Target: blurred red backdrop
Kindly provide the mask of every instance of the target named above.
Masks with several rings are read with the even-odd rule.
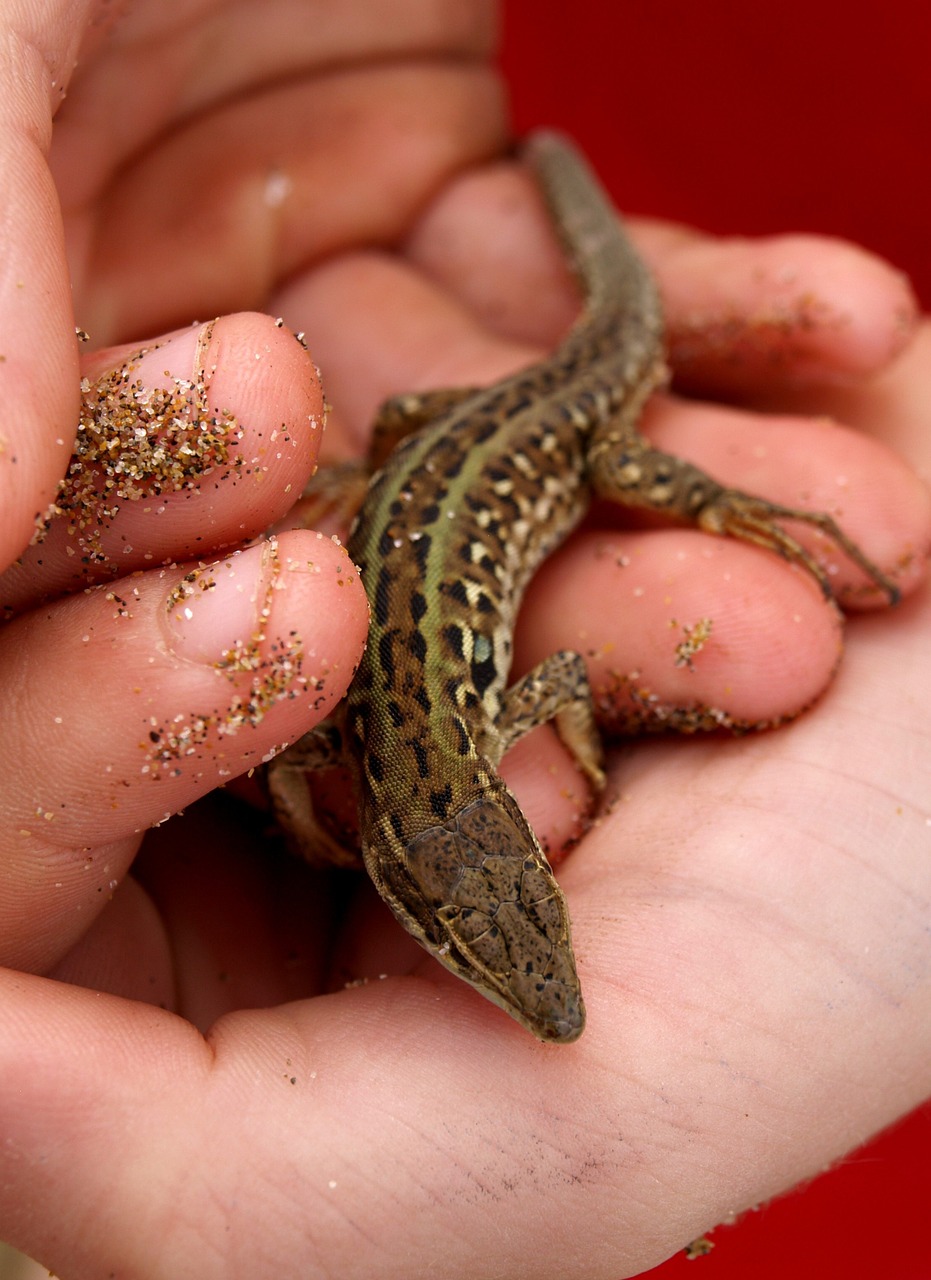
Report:
[[[847,237],[875,250],[909,273],[926,308],[931,308],[931,183],[927,177],[931,107],[931,10],[911,0],[849,6],[830,0],[781,0],[779,5],[742,5],[730,0],[581,0],[569,5],[551,0],[504,0],[503,58],[518,133],[544,123],[562,128],[581,142],[621,209],[682,220],[715,232],[818,231]],[[931,1104],[812,1184],[714,1233],[716,1248],[706,1260],[675,1258],[648,1274],[661,1280],[685,1274],[719,1280],[819,1280],[839,1274],[850,1280],[931,1280],[931,1253],[926,1228],[931,1189],[927,1168],[931,1131]]]
[[[820,231],[846,236],[883,254],[912,275],[926,308],[931,308],[931,183],[927,177],[931,110],[931,10],[914,0],[846,5],[834,0],[781,0],[778,5],[749,5],[726,0],[580,0],[569,6],[552,0],[504,0],[504,56],[519,131],[544,122],[563,127],[583,144],[622,209],[671,217],[720,232]]]

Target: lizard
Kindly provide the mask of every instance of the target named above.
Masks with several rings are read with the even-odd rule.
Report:
[[[894,602],[898,590],[827,514],[784,507],[724,486],[695,466],[652,447],[636,427],[645,401],[667,381],[661,306],[656,285],[586,161],[569,141],[554,133],[533,134],[523,148],[582,294],[582,312],[550,356],[486,388],[397,397],[384,407],[373,433],[373,472],[346,546],[359,568],[372,611],[367,646],[346,698],[342,733],[322,752],[323,735],[312,731],[269,764],[267,779],[277,817],[311,859],[315,828],[308,803],[304,773],[341,748],[353,774],[364,868],[398,920],[438,961],[506,1011],[541,1041],[567,1044],[579,1037],[586,1022],[566,901],[536,836],[497,770],[504,752],[528,730],[550,719],[596,793],[603,787],[602,752],[583,658],[574,652],[556,653],[509,686],[512,631],[523,591],[536,568],[580,522],[593,496],[660,511],[704,529],[761,544],[806,567],[830,597],[826,572],[779,523],[785,519],[807,521],[827,533]]]

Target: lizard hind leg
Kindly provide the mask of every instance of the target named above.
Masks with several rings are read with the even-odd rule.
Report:
[[[322,821],[315,807],[309,774],[343,765],[344,761],[341,729],[331,720],[327,720],[309,732],[283,752],[270,761],[265,771],[265,786],[274,817],[291,851],[313,866],[331,866],[357,868],[361,867],[361,855],[358,848],[348,847],[335,838]]]

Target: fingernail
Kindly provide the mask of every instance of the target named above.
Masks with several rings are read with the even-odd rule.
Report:
[[[275,545],[272,539],[265,544],[241,551],[192,571],[176,584],[167,597],[165,617],[169,648],[177,657],[200,664],[215,665],[228,658],[232,651],[244,652],[254,647],[262,637],[268,612],[269,594],[274,584]]]
[[[84,358],[85,378],[91,385],[103,379],[111,380],[118,378],[128,381],[138,380],[143,386],[159,387],[166,380],[181,379],[188,383],[195,381],[202,367],[203,355],[210,343],[216,321],[203,324],[186,326],[164,335],[150,345],[137,348],[119,347],[121,358],[114,366],[114,349],[103,349]]]

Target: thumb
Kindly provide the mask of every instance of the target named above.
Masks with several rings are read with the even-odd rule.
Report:
[[[211,1054],[194,1028],[159,1009],[0,969],[5,1019],[0,1042],[0,1121],[6,1138],[0,1156],[0,1237],[67,1276],[152,1274],[140,1255],[159,1256],[158,1275],[184,1274],[183,1244],[165,1241],[169,1260],[175,1251],[176,1270],[165,1264],[154,1224],[139,1213],[139,1206],[160,1198],[153,1185],[178,1178],[171,1150],[185,1148],[180,1121],[193,1125],[185,1106],[202,1089]],[[150,1112],[173,1137],[167,1147],[158,1141]],[[62,1064],[64,1054],[68,1064],[57,1084],[53,1083],[53,1063]],[[151,1178],[148,1195],[141,1196],[138,1178]],[[42,1027],[32,1021],[38,1012]]]

